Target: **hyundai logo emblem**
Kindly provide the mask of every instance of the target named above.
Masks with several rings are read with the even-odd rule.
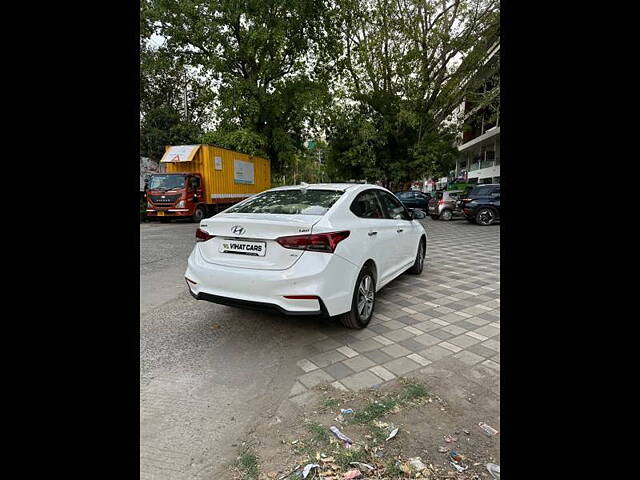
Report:
[[[232,234],[233,233],[236,235],[241,235],[245,233],[246,232],[245,228],[242,227],[238,225],[231,227]]]

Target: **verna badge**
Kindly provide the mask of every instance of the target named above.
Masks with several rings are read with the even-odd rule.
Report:
[[[236,235],[242,235],[246,232],[245,228],[242,227],[238,225],[231,227],[231,229],[232,233]]]

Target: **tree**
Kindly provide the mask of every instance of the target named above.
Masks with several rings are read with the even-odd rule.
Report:
[[[335,41],[331,24],[333,12],[327,0],[221,0],[217,1],[147,0],[147,6],[143,11],[154,31],[167,39],[167,50],[186,65],[211,73],[213,81],[212,89],[216,91],[215,124],[215,138],[228,141],[250,138],[263,148],[276,172],[294,155],[302,149],[305,125],[313,124],[315,112],[325,96],[328,79],[328,71],[325,60]]]
[[[338,101],[333,107],[336,113],[328,116],[332,153],[333,165],[343,164],[353,176],[374,174],[386,184],[410,180],[422,175],[435,175],[445,170],[455,157],[452,132],[445,122],[473,85],[469,80],[481,66],[488,47],[485,39],[496,37],[499,25],[498,0],[369,0],[338,0],[340,15],[338,20],[343,48],[336,60],[341,69],[340,81],[344,86],[344,97],[354,103],[346,106]]]

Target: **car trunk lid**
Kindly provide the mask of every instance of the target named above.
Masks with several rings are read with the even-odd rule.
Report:
[[[223,213],[201,222],[200,229],[215,237],[199,244],[199,249],[204,260],[213,264],[225,266],[263,270],[283,270],[289,268],[299,260],[305,251],[285,248],[275,241],[278,237],[310,234],[313,227],[322,217],[322,215],[269,214]]]

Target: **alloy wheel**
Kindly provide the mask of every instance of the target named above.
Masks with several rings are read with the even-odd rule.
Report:
[[[495,216],[492,210],[488,209],[482,209],[478,214],[477,221],[482,225],[488,225],[492,223],[493,221]]]
[[[371,275],[364,275],[362,278],[358,288],[357,307],[359,316],[361,320],[366,321],[369,317],[373,309],[375,293],[373,287],[373,281]]]

